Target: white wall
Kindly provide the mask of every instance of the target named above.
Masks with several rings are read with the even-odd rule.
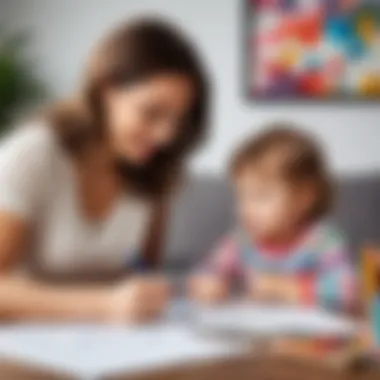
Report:
[[[242,9],[240,0],[0,0],[0,19],[4,19],[16,28],[20,26],[33,28],[35,35],[35,53],[40,59],[40,69],[56,94],[60,96],[70,92],[74,87],[79,77],[81,66],[91,45],[106,30],[116,22],[135,15],[155,12],[171,19],[183,27],[196,42],[204,56],[214,83],[215,101],[212,136],[206,147],[199,153],[192,164],[197,171],[221,171],[233,146],[248,133],[258,128],[264,123],[276,119],[284,119],[294,121],[313,131],[323,139],[331,156],[333,166],[340,171],[353,172],[380,169],[380,107],[372,105],[334,104],[329,105],[309,104],[266,105],[250,103],[243,97],[241,85],[242,49]]]

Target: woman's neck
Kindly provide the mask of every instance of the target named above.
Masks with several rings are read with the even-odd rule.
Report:
[[[112,173],[114,170],[114,156],[111,149],[106,143],[102,142],[98,142],[91,145],[84,153],[81,158],[80,166],[83,170],[89,174],[96,174],[98,175],[102,173]]]

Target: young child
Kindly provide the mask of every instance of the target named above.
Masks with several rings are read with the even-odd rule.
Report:
[[[248,140],[238,151],[233,159],[230,171],[236,193],[238,221],[238,227],[226,236],[216,247],[198,273],[190,281],[190,291],[195,299],[205,302],[218,302],[223,300],[229,293],[232,278],[238,276],[243,279],[248,293],[255,299],[276,301],[308,305],[315,305],[342,310],[350,309],[355,301],[355,278],[342,235],[328,222],[323,219],[330,210],[332,185],[321,153],[313,140],[307,135],[291,127],[280,125],[270,129],[256,137]]]

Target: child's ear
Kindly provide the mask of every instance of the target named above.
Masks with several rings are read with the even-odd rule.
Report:
[[[297,202],[299,205],[300,215],[303,216],[308,215],[312,210],[317,200],[317,192],[314,184],[308,182],[301,185],[300,186],[300,190],[297,198]]]

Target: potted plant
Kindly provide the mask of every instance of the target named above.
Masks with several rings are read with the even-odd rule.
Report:
[[[46,94],[44,86],[36,74],[35,67],[26,54],[26,49],[29,41],[29,37],[28,33],[21,33],[9,34],[0,29],[0,134],[3,134],[10,126],[14,117],[21,112],[41,101]]]

